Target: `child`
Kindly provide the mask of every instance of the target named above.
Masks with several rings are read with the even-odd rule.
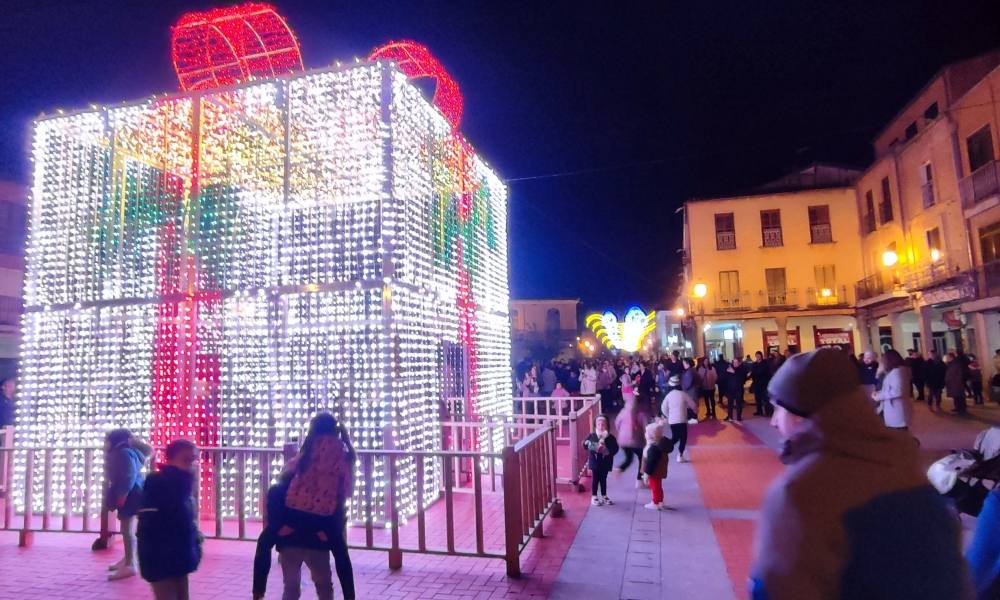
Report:
[[[109,566],[108,580],[117,580],[135,576],[136,572],[136,543],[134,527],[135,516],[141,500],[144,479],[141,471],[151,453],[151,448],[136,438],[126,429],[116,429],[107,434],[105,440],[105,470],[108,486],[105,499],[105,508],[109,511],[117,511],[125,554],[121,560]]]
[[[609,432],[607,416],[601,415],[596,418],[595,425],[595,432],[590,433],[584,443],[584,447],[589,451],[588,466],[592,473],[592,506],[613,505],[607,494],[607,477],[613,466],[613,458],[619,449],[616,437]],[[599,489],[603,497],[599,499],[598,494]]]
[[[179,439],[170,443],[165,450],[166,462],[158,471],[149,475],[146,481],[138,514],[138,548],[140,571],[143,578],[150,582],[157,600],[188,600],[188,575],[197,569],[202,555],[201,536],[196,523],[193,497],[194,483],[194,466],[197,460],[197,448],[189,440]]]
[[[652,496],[652,502],[645,505],[645,508],[653,510],[664,510],[668,508],[663,504],[664,496],[662,484],[667,475],[669,463],[669,454],[672,450],[674,443],[672,439],[663,436],[663,427],[661,423],[655,422],[648,425],[645,430],[646,446],[643,453],[642,466],[643,478],[649,485]]]

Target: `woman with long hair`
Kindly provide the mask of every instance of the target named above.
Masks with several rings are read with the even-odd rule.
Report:
[[[912,418],[913,406],[911,376],[910,370],[902,357],[897,351],[890,349],[883,353],[880,361],[879,372],[883,377],[881,390],[872,394],[872,398],[877,404],[877,410],[882,414],[886,426],[891,429],[908,430]]]
[[[698,365],[697,370],[700,380],[700,396],[704,399],[706,410],[706,418],[712,419],[716,419],[716,395],[715,391],[717,379],[717,375],[716,370],[708,363],[708,357],[703,357],[698,358]]]

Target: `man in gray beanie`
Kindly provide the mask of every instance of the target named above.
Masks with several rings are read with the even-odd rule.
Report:
[[[776,410],[772,422],[785,437],[782,459],[788,466],[784,474],[775,481],[764,500],[755,540],[755,558],[751,571],[753,600],[848,599],[852,598],[971,599],[971,591],[960,549],[960,523],[920,470],[916,445],[909,433],[887,429],[877,417],[863,391],[857,369],[840,349],[822,349],[790,357],[772,378],[767,390]]]

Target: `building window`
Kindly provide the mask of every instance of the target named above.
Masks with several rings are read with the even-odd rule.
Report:
[[[547,310],[546,317],[546,323],[545,328],[547,332],[558,332],[561,328],[561,318],[559,309],[555,308],[551,308]]]
[[[816,287],[815,298],[815,304],[820,305],[834,305],[838,303],[838,296],[835,271],[835,265],[830,264],[828,265],[814,265],[814,271]]]
[[[741,292],[739,282],[739,272],[734,270],[732,271],[723,271],[719,273],[719,307],[727,309],[739,308],[742,306],[741,299]]]
[[[932,257],[935,250],[939,252],[941,251],[941,238],[939,228],[933,228],[933,229],[926,231],[926,240],[929,253]]]
[[[876,230],[873,192],[872,190],[867,190],[865,196],[865,209],[863,219],[863,227],[864,233],[870,233]]]
[[[990,126],[987,125],[982,128],[967,138],[967,148],[970,173],[974,172],[986,165],[994,160],[994,150]]]
[[[904,132],[905,139],[909,140],[916,136],[918,132],[918,128],[916,122],[911,122],[906,128]]]
[[[925,109],[924,114],[924,118],[929,121],[936,119],[939,115],[939,107],[937,102],[934,102]]]
[[[981,258],[984,265],[995,263],[1000,264],[1000,221],[986,227],[979,229],[979,234],[981,250]]]
[[[717,213],[715,217],[716,238],[717,244],[717,250],[727,250],[736,248],[736,243],[733,213]]]
[[[828,243],[832,242],[832,231],[830,223],[829,210],[829,205],[822,205],[820,206],[810,206],[808,209],[811,239],[811,243]]]
[[[760,210],[762,237],[762,242],[764,247],[778,247],[783,245],[780,215],[780,210]]]
[[[879,208],[879,220],[880,224],[884,224],[893,221],[893,215],[891,191],[890,182],[888,177],[884,177],[881,182],[882,196]]]
[[[768,304],[773,306],[776,305],[785,305],[787,296],[785,268],[770,268],[765,270],[766,283],[767,287]]]
[[[934,195],[933,172],[931,163],[928,161],[923,164],[920,169],[920,174],[922,190],[923,204],[924,208],[928,208],[937,202]]]

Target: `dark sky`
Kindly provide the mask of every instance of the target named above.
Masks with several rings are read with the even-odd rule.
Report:
[[[747,188],[819,159],[864,166],[870,158],[869,140],[944,63],[1000,46],[1000,1],[730,1],[581,2],[541,1],[510,2],[274,1],[299,36],[307,68],[363,55],[388,39],[412,38],[427,44],[460,83],[466,100],[463,132],[504,179],[514,179],[568,172],[577,174],[511,181],[512,294],[516,297],[580,297],[588,308],[665,305],[676,288],[681,221],[674,211],[686,197],[726,193]],[[178,88],[169,57],[169,27],[184,11],[226,4],[161,0],[68,0],[61,2],[6,0],[0,28],[0,178],[28,182],[26,151],[30,120],[42,111],[133,99]]]

